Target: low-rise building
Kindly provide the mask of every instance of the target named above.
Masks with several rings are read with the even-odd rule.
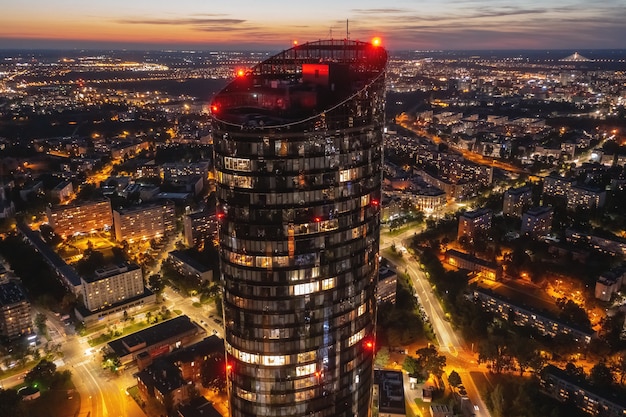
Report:
[[[192,386],[188,384],[182,377],[179,369],[172,363],[166,360],[158,359],[148,367],[136,374],[137,384],[138,390],[143,400],[147,401],[151,398],[156,399],[168,412],[172,412],[179,404],[186,402],[191,398]]]
[[[576,343],[582,343],[589,344],[595,333],[589,329],[583,329],[573,325],[564,323],[554,318],[546,316],[545,313],[536,311],[533,307],[520,305],[509,300],[505,297],[487,289],[480,288],[474,290],[470,296],[476,302],[480,303],[483,309],[495,314],[504,320],[511,320],[515,325],[522,326],[527,326],[535,329],[544,335],[552,337],[559,335],[570,335]]]
[[[547,365],[540,373],[540,388],[543,393],[561,402],[566,402],[573,404],[581,410],[593,416],[614,417],[623,417],[626,413],[626,402],[620,394],[604,390],[600,393],[598,389],[582,378],[573,376],[569,374],[564,370],[552,365]]]
[[[453,417],[454,414],[452,409],[447,405],[443,404],[432,404],[429,409],[431,417]]]
[[[186,345],[199,334],[205,331],[194,324],[188,316],[183,315],[157,324],[153,326],[108,343],[105,349],[116,354],[123,365],[128,364],[136,360],[137,356],[144,353],[149,354],[153,359],[166,354],[175,349]]]
[[[378,415],[388,417],[406,417],[406,409],[404,391],[404,385],[402,372],[398,371],[382,370],[374,370],[374,383],[373,392],[374,400],[378,406]]]
[[[179,417],[224,417],[212,406],[214,405],[205,398],[201,396],[199,397],[191,399],[188,404],[183,405],[178,408],[176,416]]]
[[[180,250],[176,250],[168,253],[168,260],[173,267],[181,274],[187,277],[195,279],[200,284],[207,282],[211,282],[213,279],[213,270],[208,266],[204,265],[189,255],[186,251]]]
[[[446,250],[445,259],[447,263],[457,268],[468,270],[477,274],[478,277],[482,279],[487,279],[493,281],[497,281],[501,280],[503,271],[501,266],[496,263],[487,261],[476,257],[466,253],[451,249],[447,251]]]

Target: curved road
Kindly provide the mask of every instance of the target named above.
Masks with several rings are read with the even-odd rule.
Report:
[[[431,323],[441,352],[450,354],[464,369],[456,369],[461,375],[473,408],[474,404],[479,407],[473,411],[477,417],[491,417],[486,405],[481,398],[469,371],[475,369],[476,365],[463,358],[466,357],[463,342],[451,326],[450,322],[445,319],[445,314],[437,298],[433,292],[431,285],[416,259],[406,253],[402,258],[389,259],[390,262],[396,265],[397,271],[408,273],[419,300]],[[391,236],[381,233],[380,250],[386,248],[399,241],[404,245],[402,239],[412,235],[416,230],[409,230],[397,236]]]

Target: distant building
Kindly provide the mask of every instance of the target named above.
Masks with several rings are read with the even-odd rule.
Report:
[[[561,402],[566,402],[573,404],[581,410],[593,416],[612,417],[623,417],[626,413],[626,402],[622,396],[618,393],[611,393],[606,390],[599,390],[584,379],[573,376],[569,374],[564,370],[552,365],[547,365],[540,373],[540,388],[543,393]]]
[[[205,239],[216,239],[218,230],[218,223],[217,218],[214,212],[201,211],[201,212],[192,213],[184,216],[183,220],[185,244],[190,247],[200,247]]]
[[[0,285],[0,336],[9,339],[14,339],[23,335],[30,334],[32,330],[31,309],[30,303],[26,297],[25,292],[19,283],[15,281],[10,281]]]
[[[461,214],[459,218],[457,239],[466,236],[472,242],[474,238],[479,231],[486,232],[491,228],[492,216],[493,214],[491,210],[487,209],[477,209],[479,210],[469,211]]]
[[[209,166],[209,162],[203,161],[204,162],[190,163],[166,163],[161,166],[162,179],[169,180],[182,177],[197,175],[201,176],[202,180],[205,181],[208,179]]]
[[[397,273],[393,270],[382,265],[379,269],[379,274],[378,281],[376,287],[376,297],[378,304],[388,302],[394,305],[396,300],[397,284]]]
[[[626,278],[626,267],[622,265],[604,273],[600,276],[596,282],[594,294],[596,299],[598,299],[609,302],[613,294],[620,290]]]
[[[567,208],[570,210],[574,210],[580,206],[587,209],[594,209],[604,207],[606,200],[606,191],[597,187],[590,187],[581,185],[577,185],[571,187],[567,200]]]
[[[63,237],[67,237],[77,233],[87,233],[98,230],[101,230],[113,224],[110,200],[104,198],[103,200],[91,201],[66,205],[61,205],[47,208],[47,212],[48,222],[57,234]]]
[[[525,213],[524,213],[522,218],[521,233],[523,235],[529,235],[535,238],[549,234],[552,228],[553,212],[553,207],[542,206],[540,207],[535,207],[530,209]]]
[[[62,202],[70,198],[73,192],[73,185],[71,181],[63,181],[55,186],[51,191],[52,197],[56,198]]]
[[[521,217],[524,209],[532,205],[532,189],[529,187],[522,187],[518,188],[510,188],[504,193],[503,210],[503,214],[506,216],[517,217]]]
[[[124,209],[114,210],[113,214],[115,237],[117,241],[121,241],[125,240],[129,242],[159,238],[175,231],[176,227],[175,211],[174,204],[168,201],[161,203],[154,203],[136,206]]]
[[[431,417],[453,417],[454,415],[453,411],[448,405],[442,404],[432,404],[429,409]]]
[[[91,311],[95,311],[131,298],[139,296],[144,293],[144,287],[142,270],[137,264],[123,264],[121,265],[111,265],[107,267],[96,270],[92,275],[81,277],[82,283],[82,291],[84,306]]]
[[[573,185],[575,184],[575,179],[567,178],[559,176],[554,174],[550,174],[549,176],[544,178],[543,183],[543,191],[542,189],[544,195],[552,196],[563,197],[567,198]]]

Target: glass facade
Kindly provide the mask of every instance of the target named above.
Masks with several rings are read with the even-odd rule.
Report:
[[[222,276],[224,287],[224,320],[227,350],[229,403],[232,417],[261,416],[353,417],[370,415],[376,311],[375,288],[378,273],[380,213],[386,50],[367,43],[341,40],[315,42],[297,46],[266,60],[233,81],[216,96],[212,104]]]

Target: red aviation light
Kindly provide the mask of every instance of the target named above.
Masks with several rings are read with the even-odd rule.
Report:
[[[382,45],[382,43],[381,38],[377,37],[374,37],[371,42],[373,46],[378,47]]]
[[[246,73],[244,69],[238,69],[236,72],[236,76],[240,78],[245,76]]]
[[[375,207],[378,207],[380,203],[379,202],[377,199],[372,199],[371,201],[371,205]]]
[[[226,371],[229,372],[231,371],[233,367],[232,364],[228,363],[227,363],[225,367]]]
[[[297,46],[298,45],[298,41],[297,40],[293,40],[293,46]]]
[[[373,339],[366,339],[364,342],[364,347],[368,350],[374,351],[375,345],[375,343]]]
[[[214,103],[211,107],[211,111],[214,113],[217,113],[219,109],[219,107],[215,104]]]
[[[225,215],[225,213],[223,212],[218,212],[216,216],[218,220],[220,220],[224,219]]]
[[[321,222],[322,218],[321,220],[321,217],[316,217],[315,216],[314,221],[317,223]]]

